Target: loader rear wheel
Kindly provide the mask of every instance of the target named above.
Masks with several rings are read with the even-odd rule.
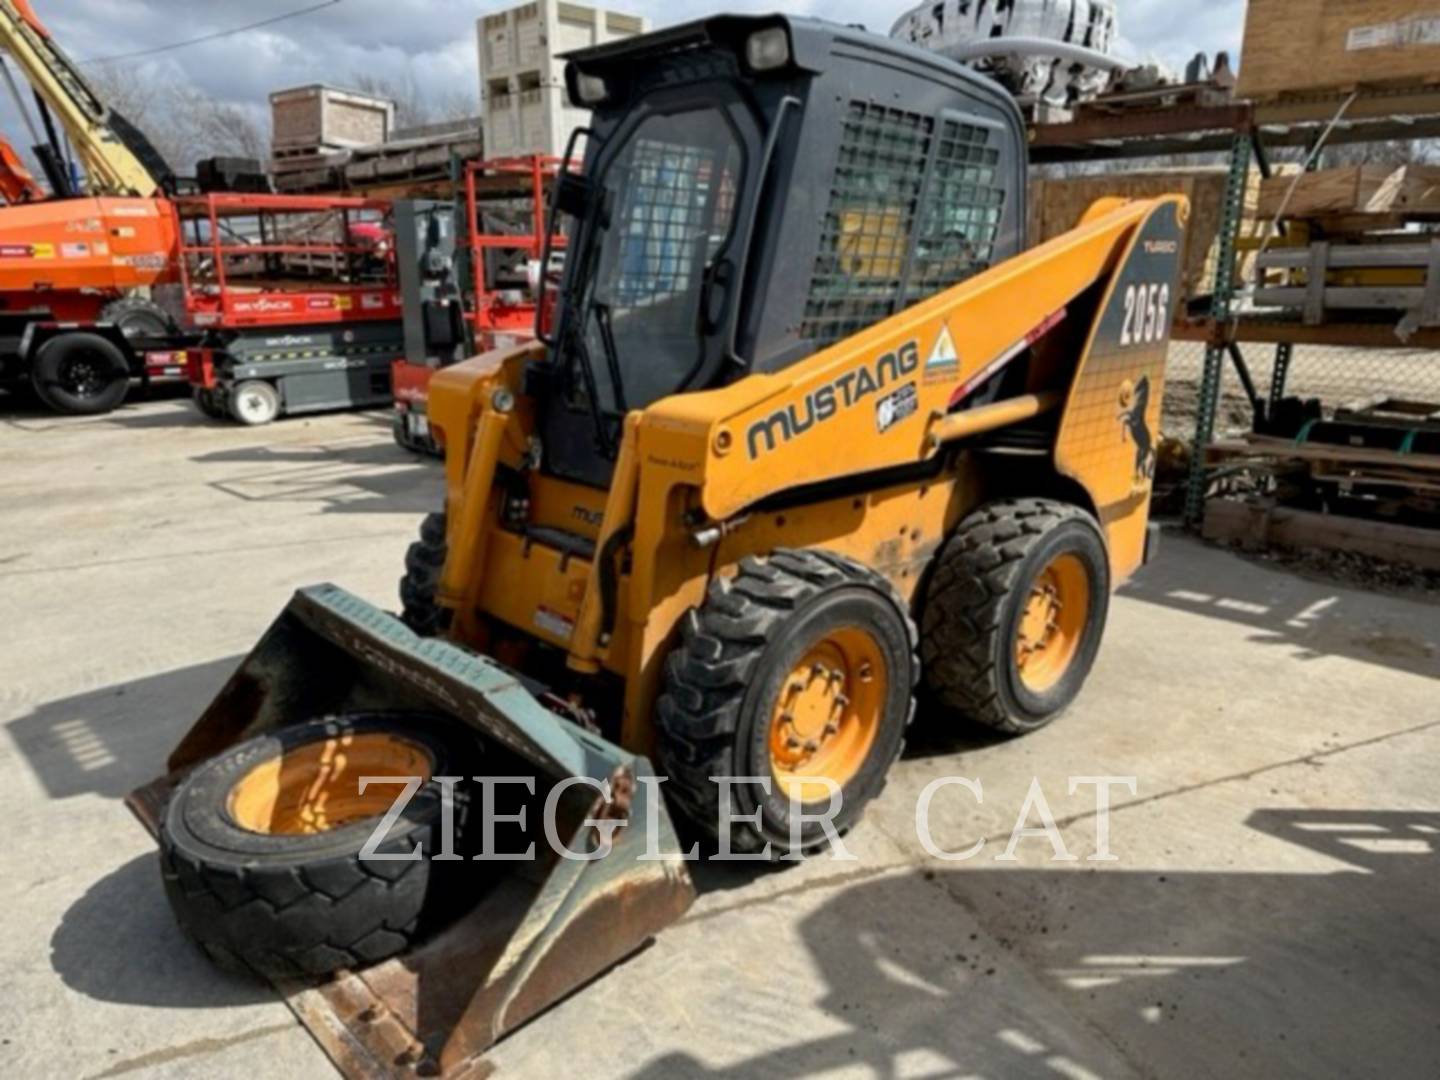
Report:
[[[1044,499],[1020,499],[988,504],[962,522],[938,556],[927,590],[921,622],[921,651],[926,688],[942,703],[968,719],[1009,734],[1024,734],[1047,725],[1068,707],[1083,689],[1103,637],[1109,602],[1108,556],[1100,527],[1088,513],[1075,506]]]
[[[129,365],[123,353],[114,343],[96,334],[72,332],[54,338],[40,348],[33,364],[32,381],[36,393],[46,405],[57,412],[68,415],[97,415],[111,412],[123,402],[128,391],[130,378]]]
[[[410,545],[405,558],[405,575],[400,579],[399,590],[402,607],[402,621],[421,637],[437,636],[445,630],[449,619],[449,609],[443,608],[436,601],[440,576],[447,556],[446,533],[446,517],[444,513],[432,513],[422,520],[419,539]]]
[[[832,781],[843,799],[832,826],[843,835],[883,787],[889,767],[900,752],[914,708],[916,630],[902,601],[885,579],[847,558],[823,550],[778,551],[767,559],[746,558],[733,578],[714,581],[705,603],[682,620],[682,641],[666,660],[665,689],[658,706],[658,755],[671,797],[692,823],[736,852],[755,853],[768,847],[772,858],[801,854],[826,844],[828,834],[819,822],[798,822],[797,809],[814,816],[829,807]]]
[[[277,979],[324,975],[339,969],[364,967],[405,950],[416,940],[460,911],[465,863],[430,858],[442,849],[440,776],[464,774],[478,748],[472,736],[441,721],[406,715],[374,713],[336,717],[271,732],[237,745],[197,768],[182,782],[169,803],[160,830],[161,870],[167,896],[183,931],[219,966]],[[361,793],[359,777],[417,777],[420,787],[374,849],[382,860],[362,851],[404,789],[400,782],[372,782]],[[458,802],[454,811],[454,850],[463,850],[466,814]]]

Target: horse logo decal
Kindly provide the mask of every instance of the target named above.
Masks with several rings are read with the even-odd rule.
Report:
[[[1157,455],[1155,438],[1149,427],[1147,417],[1151,390],[1148,376],[1142,376],[1138,383],[1133,384],[1128,380],[1121,386],[1120,397],[1121,411],[1118,418],[1122,426],[1122,440],[1127,437],[1134,442],[1136,448],[1135,467],[1135,483],[1141,485],[1152,480],[1155,474]]]

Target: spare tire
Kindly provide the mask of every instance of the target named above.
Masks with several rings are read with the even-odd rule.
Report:
[[[163,340],[177,332],[174,320],[159,304],[142,296],[135,295],[121,298],[110,303],[101,311],[99,322],[115,324],[127,340]]]
[[[412,714],[367,713],[334,717],[270,732],[234,746],[194,770],[176,789],[163,817],[159,834],[161,870],[167,896],[182,929],[217,965],[274,979],[298,978],[363,967],[399,953],[464,910],[475,899],[465,878],[469,862],[432,859],[442,851],[440,776],[465,776],[480,745],[474,733],[445,721]],[[404,789],[400,783],[372,783],[360,793],[359,776],[418,776],[419,789],[373,850],[376,855],[420,855],[398,860],[361,854]],[[459,799],[454,807],[455,852],[464,851],[465,806]]]
[[[40,348],[32,365],[32,381],[35,391],[45,404],[57,412],[68,415],[95,415],[111,412],[122,403],[128,391],[130,372],[126,357],[114,343],[96,334],[72,331],[55,337]]]

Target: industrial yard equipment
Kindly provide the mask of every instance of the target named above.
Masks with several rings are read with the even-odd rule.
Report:
[[[467,162],[464,169],[463,201],[457,204],[454,224],[437,223],[426,231],[401,230],[429,240],[407,259],[402,245],[400,275],[407,322],[406,356],[391,371],[396,403],[394,433],[398,445],[417,452],[437,455],[443,452],[430,430],[426,409],[429,382],[435,371],[469,356],[530,340],[536,332],[537,298],[543,275],[553,275],[563,261],[564,235],[545,237],[548,193],[561,165],[559,159],[533,155],[526,157]],[[409,270],[414,269],[413,285],[406,283]]]
[[[258,426],[289,414],[388,404],[391,398],[390,365],[403,351],[404,329],[396,276],[391,202],[341,197],[218,194],[174,200],[175,228],[181,240],[182,307],[177,319],[195,335],[187,350],[195,404],[208,415]]]
[[[45,404],[60,413],[91,414],[109,412],[124,400],[131,380],[184,375],[183,343],[167,311],[152,299],[151,290],[176,280],[177,240],[169,200],[181,183],[145,136],[101,98],[39,20],[28,0],[0,0],[0,69],[17,110],[29,126],[49,191],[33,178],[8,143],[0,139],[0,192],[8,205],[0,208],[0,389],[32,389]],[[216,159],[198,164],[199,190],[221,190],[255,184],[257,163],[235,159]],[[32,88],[39,124],[34,121],[3,57],[14,59]]]
[[[1051,0],[1017,0],[997,4],[973,3],[968,0],[931,0],[903,14],[894,24],[890,36],[937,52],[972,66],[1002,83],[1022,104],[1064,107],[1101,93],[1111,85],[1112,77],[1133,66],[1110,53],[1117,34],[1116,4],[1111,0],[1077,0],[1059,5]]]
[[[1163,372],[1187,211],[1183,197],[1100,201],[1074,231],[1028,251],[1025,240],[1026,137],[1015,103],[1000,87],[943,58],[850,28],[792,18],[722,16],[574,54],[566,71],[570,97],[594,110],[582,170],[560,176],[553,202],[571,242],[543,338],[438,371],[431,383],[430,422],[445,435],[447,496],[407,556],[402,621],[329,584],[301,590],[170,758],[170,774],[130,798],[159,840],[168,893],[184,929],[218,960],[275,975],[338,977],[292,994],[292,1006],[347,1073],[461,1074],[494,1041],[619,960],[686,909],[693,891],[661,799],[724,851],[781,859],[819,850],[858,821],[903,745],[920,681],[952,713],[1014,735],[1044,727],[1079,694],[1101,642],[1110,590],[1144,564]],[[440,776],[526,777],[508,806],[473,790],[452,860],[366,861],[366,835],[385,853],[438,853],[434,829],[448,805]],[[465,862],[503,812],[524,808],[516,853],[552,818],[574,858]],[[414,778],[416,800],[378,832],[380,803],[356,790],[358,775]]]

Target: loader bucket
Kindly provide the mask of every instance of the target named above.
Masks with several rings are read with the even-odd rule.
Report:
[[[612,782],[608,804],[591,784],[571,784],[558,799],[557,832],[570,850],[598,853],[596,819],[619,818],[629,823],[613,831],[608,852],[587,862],[546,856],[546,844],[538,844],[539,861],[473,863],[486,880],[469,912],[415,950],[366,970],[346,972],[318,984],[278,986],[294,1012],[344,1073],[354,1076],[469,1076],[486,1072],[480,1055],[508,1033],[631,954],[685,913],[695,896],[671,822],[648,778],[650,765],[540,704],[537,688],[489,660],[443,641],[418,638],[402,622],[330,584],[300,590],[172,755],[168,775],[132,793],[126,802],[154,836],[169,793],[189,769],[234,743],[271,729],[338,712],[397,709],[444,713],[472,725],[500,761],[522,760],[537,780],[536,803],[569,776]]]

